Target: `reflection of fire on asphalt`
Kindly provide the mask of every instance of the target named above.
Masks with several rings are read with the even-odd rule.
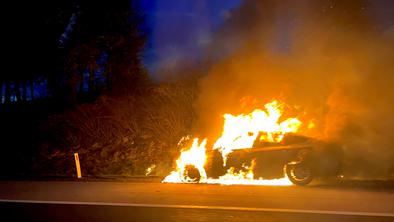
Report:
[[[229,114],[223,115],[225,120],[221,137],[217,140],[213,146],[213,150],[217,150],[221,153],[223,160],[223,165],[226,165],[228,155],[234,151],[232,150],[251,148],[256,140],[264,142],[281,142],[285,134],[297,132],[302,123],[296,118],[289,118],[283,121],[279,122],[282,115],[284,104],[276,100],[272,102],[265,104],[265,110],[257,109],[248,114],[241,114],[236,116]],[[162,181],[168,183],[193,183],[198,182],[202,183],[223,184],[229,185],[234,184],[263,185],[292,185],[291,181],[284,175],[283,178],[278,179],[266,180],[262,178],[255,179],[253,170],[254,168],[254,160],[250,163],[244,163],[243,169],[237,171],[232,167],[228,169],[226,174],[219,177],[218,179],[208,178],[204,167],[207,159],[206,150],[207,139],[201,140],[195,137],[191,146],[182,148],[180,156],[176,162],[176,170],[171,173]]]

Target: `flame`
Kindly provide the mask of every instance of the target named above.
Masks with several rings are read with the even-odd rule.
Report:
[[[210,178],[205,182],[212,184],[235,185],[266,185],[287,186],[292,185],[292,183],[286,176],[282,178],[278,179],[266,180],[260,177],[259,179],[254,179],[254,174],[253,169],[255,165],[255,160],[252,160],[251,165],[252,166],[247,166],[243,165],[244,170],[240,170],[236,172],[234,167],[230,167],[225,175],[219,177],[219,179],[214,179]]]
[[[224,120],[225,120],[221,137],[213,144],[213,149],[217,149],[221,152],[223,159],[223,165],[225,166],[227,160],[227,156],[234,150],[239,149],[252,148],[256,140],[271,142],[281,142],[285,134],[297,132],[302,123],[296,118],[289,118],[279,123],[282,114],[284,104],[276,100],[271,102],[264,105],[265,110],[257,109],[248,114],[243,114],[235,116],[231,114],[224,114]],[[194,138],[190,148],[182,148],[180,157],[176,161],[177,168],[166,177],[162,182],[175,183],[179,183],[198,182],[216,184],[224,184],[228,185],[233,184],[266,185],[272,185],[285,186],[292,185],[291,181],[284,174],[284,178],[270,180],[266,180],[262,178],[254,179],[254,161],[252,161],[251,166],[243,166],[244,169],[237,172],[233,167],[229,168],[226,174],[216,179],[208,178],[204,166],[206,162],[206,148],[207,138],[200,143],[198,138]],[[189,178],[185,173],[187,166],[194,166],[200,175],[199,181],[195,181],[193,178]]]
[[[185,174],[186,166],[194,166],[198,171],[200,175],[200,182],[206,181],[207,177],[204,167],[206,160],[206,147],[207,139],[205,139],[199,144],[199,138],[194,138],[191,148],[183,148],[181,151],[181,156],[177,159],[176,163],[177,167],[175,171],[171,172],[162,182],[174,183],[189,182],[194,182],[192,178],[190,178]],[[182,141],[184,139],[184,138],[180,140]]]
[[[252,148],[255,141],[260,134],[262,135],[258,138],[260,141],[275,142],[280,142],[286,133],[295,132],[300,128],[301,122],[296,118],[289,118],[279,123],[278,122],[282,114],[283,104],[275,100],[265,105],[266,110],[257,109],[248,114],[243,114],[236,116],[229,114],[225,114],[224,117],[225,121],[221,137],[216,142],[213,147],[213,149],[219,149],[223,157],[223,164],[226,164],[228,154],[237,149]]]
[[[148,167],[145,171],[145,176],[149,176],[153,171],[156,167],[156,166],[157,165],[153,164],[152,165]]]

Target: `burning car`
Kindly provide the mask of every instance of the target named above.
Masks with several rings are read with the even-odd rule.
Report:
[[[207,139],[201,141],[197,138],[186,137],[180,141],[181,153],[176,162],[176,170],[166,177],[162,182],[181,183],[203,183],[226,184],[281,185],[307,185],[316,177],[326,177],[335,176],[340,173],[342,152],[340,146],[303,136],[296,133],[302,124],[297,118],[290,118],[280,121],[283,104],[275,100],[270,103],[265,104],[265,110],[257,109],[248,114],[233,115],[229,114],[224,115],[225,120],[221,137],[213,144],[212,149],[206,149]]]
[[[341,157],[342,155],[342,150],[337,144],[321,142],[307,137],[291,134],[287,134],[280,143],[256,142],[252,148],[237,149],[228,155],[226,165],[223,165],[223,159],[221,153],[217,150],[213,150],[207,153],[207,160],[205,169],[208,178],[219,178],[223,175],[228,175],[228,172],[241,174],[245,172],[243,176],[250,180],[262,181],[275,180],[284,176],[294,184],[299,185],[307,185],[315,178],[326,178],[340,176],[342,165]],[[183,182],[204,182],[201,178],[199,171],[192,165],[187,165],[183,174]],[[249,178],[245,175],[253,171]],[[247,167],[244,163],[250,163]],[[207,180],[208,182],[216,179]]]

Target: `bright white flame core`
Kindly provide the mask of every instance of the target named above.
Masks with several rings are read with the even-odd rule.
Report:
[[[257,109],[248,114],[243,114],[236,116],[229,114],[224,115],[225,121],[221,137],[214,144],[213,149],[217,149],[221,152],[223,159],[223,165],[225,166],[228,156],[233,150],[238,149],[252,148],[257,138],[261,141],[274,142],[280,142],[286,133],[297,132],[302,123],[296,118],[289,118],[279,123],[278,122],[282,114],[283,104],[275,100],[265,105],[265,110]],[[180,183],[197,182],[185,175],[185,170],[188,165],[194,166],[198,171],[201,177],[199,182],[203,183],[233,185],[237,184],[244,185],[263,185],[288,186],[293,184],[284,173],[284,178],[276,179],[254,179],[253,166],[253,161],[251,167],[244,167],[245,171],[242,170],[235,172],[234,168],[230,168],[225,175],[221,176],[217,179],[208,178],[204,168],[206,161],[206,145],[207,141],[205,138],[200,144],[198,138],[194,138],[191,148],[182,148],[180,156],[176,162],[178,168],[169,174],[162,182],[171,183]]]

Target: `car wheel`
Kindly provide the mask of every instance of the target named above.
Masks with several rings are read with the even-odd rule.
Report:
[[[187,165],[182,173],[181,177],[182,181],[182,182],[187,183],[199,183],[201,176],[199,171],[195,166],[191,165]]]
[[[306,164],[300,163],[294,163],[296,164],[290,163],[292,164],[286,164],[285,167],[285,172],[287,176],[292,183],[296,185],[304,186],[310,183],[313,179],[314,178],[312,169],[308,166]]]

